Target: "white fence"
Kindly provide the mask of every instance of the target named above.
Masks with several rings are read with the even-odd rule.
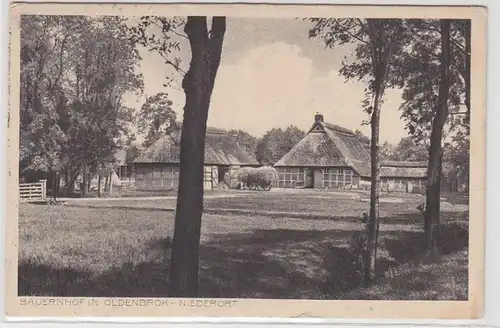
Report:
[[[46,184],[47,180],[41,180],[36,183],[22,183],[19,185],[20,199],[21,202],[45,201],[46,201]]]

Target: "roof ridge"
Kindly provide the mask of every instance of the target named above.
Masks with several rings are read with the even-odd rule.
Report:
[[[206,128],[206,133],[215,134],[228,134],[230,130],[226,129],[220,128],[207,125]],[[181,120],[176,120],[175,122],[176,124],[178,129],[180,130],[182,129],[183,121]]]
[[[334,130],[338,132],[344,133],[355,136],[357,135],[351,130],[343,127],[342,126],[322,121],[324,122],[320,122],[323,126],[332,130]]]

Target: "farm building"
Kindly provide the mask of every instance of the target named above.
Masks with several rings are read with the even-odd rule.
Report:
[[[370,184],[371,164],[370,166],[369,140],[359,136],[350,130],[339,126],[324,122],[323,115],[316,114],[314,123],[304,138],[297,144],[274,165],[278,173],[277,187],[290,188],[346,189],[358,189],[367,188]],[[382,188],[387,191],[401,191],[416,192],[423,188],[422,184],[426,177],[426,163],[400,162],[381,163],[381,176]]]
[[[247,153],[237,142],[234,136],[224,130],[211,127],[207,127],[205,150],[204,185],[205,189],[216,189],[235,188],[237,184],[237,171],[242,167],[258,167],[259,165],[254,155]],[[180,146],[181,123],[177,123],[177,129],[157,141],[144,151],[134,162],[135,187],[143,189],[174,189],[178,187]]]
[[[382,191],[389,191],[387,192],[395,191],[413,193],[415,192],[420,193],[424,192],[427,178],[427,162],[399,161],[386,161],[381,163],[381,187]]]

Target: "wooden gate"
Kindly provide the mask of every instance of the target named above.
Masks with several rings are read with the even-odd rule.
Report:
[[[213,189],[217,188],[218,180],[218,170],[217,166],[210,166],[206,165],[208,166],[204,166],[204,189],[207,190]]]
[[[46,184],[47,180],[40,180],[40,182],[34,183],[21,183],[19,186],[20,202],[29,202],[46,201]]]

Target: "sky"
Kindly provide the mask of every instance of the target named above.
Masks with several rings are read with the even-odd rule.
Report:
[[[364,97],[365,82],[347,81],[338,72],[344,58],[351,56],[354,44],[327,50],[320,40],[307,38],[311,23],[298,19],[261,19],[239,18],[227,18],[227,28],[224,40],[221,63],[217,74],[209,111],[208,125],[225,129],[235,128],[244,130],[256,136],[261,136],[269,129],[277,127],[285,128],[290,125],[294,125],[306,131],[312,126],[316,112],[322,113],[325,121],[354,130],[359,129],[369,137],[370,127],[361,123],[368,120],[368,115],[363,112],[361,104]],[[139,110],[146,97],[161,92],[168,93],[179,119],[181,120],[185,98],[181,86],[182,76],[177,74],[157,55],[140,48],[142,59],[139,70],[144,76],[145,91],[143,97],[131,96],[127,98],[127,105]],[[398,109],[401,103],[401,90],[388,89],[382,106],[381,119],[380,139],[394,144],[407,135]],[[190,57],[189,46],[183,42],[179,55],[184,65],[188,64]],[[169,87],[162,87],[166,76],[172,76],[177,79]]]

